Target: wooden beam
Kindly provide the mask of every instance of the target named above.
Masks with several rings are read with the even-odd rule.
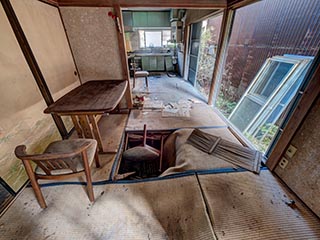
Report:
[[[235,9],[249,5],[256,2],[260,1],[262,0],[227,0],[227,7],[231,9]]]
[[[184,29],[184,47],[183,62],[183,66],[182,77],[186,80],[188,80],[188,74],[189,62],[187,61],[188,59],[189,46],[190,30],[190,25],[186,25]]]
[[[60,6],[69,6],[86,7],[113,7],[114,3],[114,1],[110,0],[91,0],[93,1],[87,0],[58,0],[59,7]]]
[[[120,55],[124,78],[128,82],[126,91],[125,96],[127,104],[127,106],[130,110],[133,107],[132,98],[131,88],[130,83],[130,77],[128,65],[127,54],[125,42],[124,30],[121,9],[119,5],[115,5],[114,8],[115,14],[117,18],[116,24],[118,24],[117,29],[117,34],[119,47],[119,51]]]
[[[190,0],[174,0],[176,1],[160,0],[153,1],[145,0],[88,0],[58,0],[59,6],[72,6],[95,7],[111,7],[117,5],[121,7],[144,7],[142,8],[149,7],[147,8],[153,7],[157,7],[180,8],[195,8],[212,9],[227,8],[227,0],[214,0],[216,1],[208,0],[196,0],[198,1]]]
[[[213,72],[208,99],[208,104],[210,105],[214,102],[217,97],[218,91],[220,84],[221,79],[227,51],[228,43],[230,38],[232,27],[234,16],[234,10],[229,9],[225,9],[223,12],[223,16],[220,33],[219,36],[219,40],[218,47],[216,55],[216,59]]]
[[[273,171],[274,170],[292,139],[299,128],[311,107],[314,102],[319,95],[320,91],[320,52],[319,50],[315,59],[306,76],[307,85],[301,97],[298,101],[297,106],[292,114],[280,137],[267,160],[266,164],[269,169]]]
[[[37,62],[30,46],[28,42],[21,26],[9,0],[0,0],[4,10],[10,23],[17,40],[24,55],[28,65],[40,90],[41,93],[47,105],[48,106],[54,102],[54,101],[45,80],[43,75]],[[60,134],[63,139],[67,138],[68,133],[60,116],[52,115],[54,121],[58,129]]]
[[[58,0],[38,0],[38,1],[49,4],[50,5],[57,7],[60,6],[58,4]]]

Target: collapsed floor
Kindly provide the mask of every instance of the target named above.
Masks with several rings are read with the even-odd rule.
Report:
[[[231,141],[238,142],[228,129],[227,125],[210,107],[203,104],[197,93],[188,83],[178,78],[164,77],[149,77],[149,90],[144,88],[143,81],[139,81],[134,93],[143,94],[149,99],[161,101],[165,104],[191,99],[192,103],[189,118],[164,118],[157,109],[131,111],[130,116],[118,114],[109,115],[104,125],[112,138],[106,139],[109,153],[100,155],[102,165],[100,169],[92,168],[96,201],[90,204],[85,191],[84,179],[73,179],[60,183],[44,183],[42,188],[48,207],[45,211],[40,208],[34,196],[32,188],[27,187],[8,210],[0,219],[0,239],[320,239],[320,221],[297,197],[292,194],[280,180],[266,169],[261,170],[259,175],[239,169],[229,163],[206,166],[207,170],[199,168],[190,160],[183,172],[174,170],[162,178],[135,181],[121,180],[116,182],[111,180],[114,173],[115,162],[119,160],[116,153],[120,145],[123,131],[141,130],[145,122],[150,130],[173,129],[203,127]],[[202,162],[194,158],[194,162]]]

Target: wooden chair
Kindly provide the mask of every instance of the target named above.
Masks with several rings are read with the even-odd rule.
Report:
[[[30,180],[37,199],[42,209],[47,207],[47,206],[38,183],[38,179],[57,180],[62,180],[68,178],[86,175],[88,196],[90,201],[93,202],[94,198],[91,175],[90,166],[95,158],[96,167],[100,167],[97,151],[97,141],[93,139],[74,139],[70,140],[64,140],[53,142],[47,147],[43,154],[26,154],[26,145],[20,145],[16,147],[15,154],[23,163]],[[31,163],[32,160],[37,166],[34,172]]]
[[[149,72],[147,71],[142,71],[136,67],[136,63],[131,63],[132,68],[134,73],[133,80],[133,88],[135,88],[135,83],[137,78],[141,78],[144,77],[145,79],[146,86],[148,89],[148,80]]]

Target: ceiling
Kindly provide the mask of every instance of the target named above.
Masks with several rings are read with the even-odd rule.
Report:
[[[146,0],[40,0],[38,1],[46,2],[53,5],[58,6],[76,6],[99,7],[111,7],[119,4],[123,8],[133,7],[150,8],[154,7],[157,8],[194,8],[201,9],[199,8],[208,9],[219,9],[228,7],[241,2],[252,3],[250,2],[261,1],[259,0],[169,0],[171,1],[165,0],[152,0],[154,1]]]

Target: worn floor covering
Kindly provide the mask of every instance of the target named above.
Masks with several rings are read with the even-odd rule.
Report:
[[[25,189],[20,196],[0,220],[0,239],[191,239],[269,239],[320,239],[320,221],[297,199],[267,170],[262,170],[259,176],[249,172],[198,175],[199,183],[195,175],[178,178],[139,183],[125,183],[98,185],[94,185],[96,200],[94,204],[90,204],[83,185],[68,185],[44,187],[43,192],[49,208],[42,210],[39,206],[30,187]],[[293,208],[287,204],[291,200],[295,200]]]
[[[141,94],[153,100],[161,100],[165,104],[172,102],[177,102],[180,100],[196,99],[204,103],[206,102],[203,96],[187,81],[179,77],[169,77],[163,73],[149,73],[152,75],[148,77],[149,81],[149,86],[150,87],[146,88],[144,78],[140,78],[136,80],[136,85],[134,89],[133,87],[132,93],[134,97],[136,94],[141,95]]]
[[[293,240],[310,239],[320,239],[320,221],[292,194],[287,189],[284,185],[267,170],[262,170],[259,175],[247,172],[237,173],[227,173],[211,175],[201,175],[199,178],[213,223],[215,233],[219,239],[237,240],[254,239],[283,240],[288,239]],[[287,204],[292,200],[296,203],[291,207]]]
[[[43,192],[48,205],[48,209],[42,210],[35,199],[31,188],[25,189],[19,198],[0,220],[0,239],[83,239],[87,240],[92,239],[213,239],[213,233],[197,181],[196,176],[190,176],[177,179],[131,184],[113,184],[94,186],[96,201],[91,206],[83,186],[73,185],[56,186],[43,188]]]
[[[214,112],[213,108],[205,103],[204,99],[190,83],[178,77],[169,78],[166,74],[161,74],[161,76],[153,76],[149,77],[149,88],[146,88],[144,84],[144,79],[138,79],[136,86],[133,90],[133,97],[135,94],[142,95],[152,101],[161,101],[165,104],[170,103],[178,103],[180,100],[187,101],[191,99],[197,102],[191,104],[192,106],[190,113],[190,117],[162,117],[161,111],[132,110],[130,114],[126,128],[127,131],[134,130],[139,130],[143,129],[143,125],[146,124],[149,130],[157,130],[174,129],[188,127],[198,127],[205,126],[222,127],[226,128],[227,126],[225,122]]]

